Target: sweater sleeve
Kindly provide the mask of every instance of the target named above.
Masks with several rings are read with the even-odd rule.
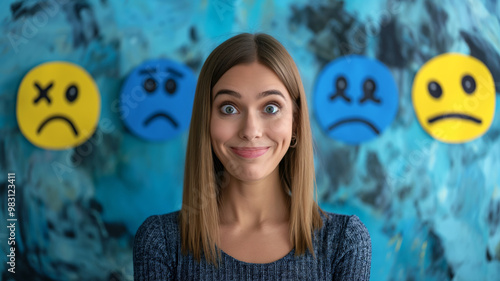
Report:
[[[334,264],[334,280],[370,280],[371,258],[371,239],[367,229],[357,216],[350,216],[346,224],[342,241],[339,246],[339,254]]]
[[[139,228],[135,235],[133,251],[134,280],[138,281],[155,280],[172,280],[174,277],[172,264],[172,259],[168,259],[167,244],[166,246],[167,240],[162,226],[160,217],[156,215],[147,218]]]

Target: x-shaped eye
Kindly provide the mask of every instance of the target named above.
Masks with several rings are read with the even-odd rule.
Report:
[[[364,82],[363,86],[363,90],[364,96],[360,99],[360,103],[363,103],[367,101],[371,101],[376,103],[380,103],[382,101],[374,96],[376,88],[376,84],[374,80],[370,79],[368,79]]]
[[[39,90],[39,95],[38,97],[34,99],[34,104],[36,104],[43,98],[45,98],[50,105],[51,101],[49,97],[48,96],[48,91],[53,87],[53,83],[52,82],[44,89],[37,83],[39,82],[34,82],[34,86]]]
[[[350,102],[351,100],[350,98],[346,96],[345,91],[347,88],[347,80],[342,76],[341,76],[336,80],[335,84],[335,88],[336,90],[334,94],[329,97],[330,100],[334,100],[335,98],[340,97],[344,99],[345,101]]]

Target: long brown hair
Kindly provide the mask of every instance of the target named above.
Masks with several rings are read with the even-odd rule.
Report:
[[[224,168],[213,152],[210,135],[210,123],[212,103],[212,89],[223,74],[233,66],[257,61],[273,70],[287,89],[294,104],[294,131],[297,141],[296,147],[289,149],[280,163],[279,168],[282,185],[290,196],[290,240],[295,249],[296,256],[304,254],[307,248],[314,257],[312,242],[315,230],[323,226],[319,211],[323,212],[314,200],[315,184],[312,137],[305,94],[298,70],[292,58],[283,46],[270,35],[242,33],[229,39],[214,49],[205,62],[200,73],[196,90],[188,140],[185,166],[183,200],[179,219],[183,252],[186,256],[190,251],[196,260],[200,261],[202,253],[208,262],[217,266],[221,254],[216,245],[219,240],[219,218],[218,207],[220,203],[220,192]]]

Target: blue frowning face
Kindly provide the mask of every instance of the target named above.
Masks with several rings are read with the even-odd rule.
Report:
[[[185,65],[166,59],[159,59],[144,62],[133,70],[126,80],[122,87],[120,101],[120,106],[121,116],[128,129],[136,135],[144,139],[154,141],[161,141],[173,138],[184,131],[189,127],[193,104],[196,82],[196,78],[190,69]]]
[[[398,90],[392,74],[386,66],[377,60],[355,55],[351,55],[336,59],[325,66],[319,75],[316,82],[313,101],[317,120],[322,130],[331,138],[350,144],[357,144],[371,140],[381,134],[391,123],[395,117],[398,105]]]

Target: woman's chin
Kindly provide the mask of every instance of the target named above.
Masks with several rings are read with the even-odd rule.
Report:
[[[253,168],[252,167],[248,167],[243,170],[235,173],[231,173],[233,177],[239,181],[244,182],[256,182],[264,179],[268,177],[270,175],[265,173],[262,169],[262,168],[257,167]]]

